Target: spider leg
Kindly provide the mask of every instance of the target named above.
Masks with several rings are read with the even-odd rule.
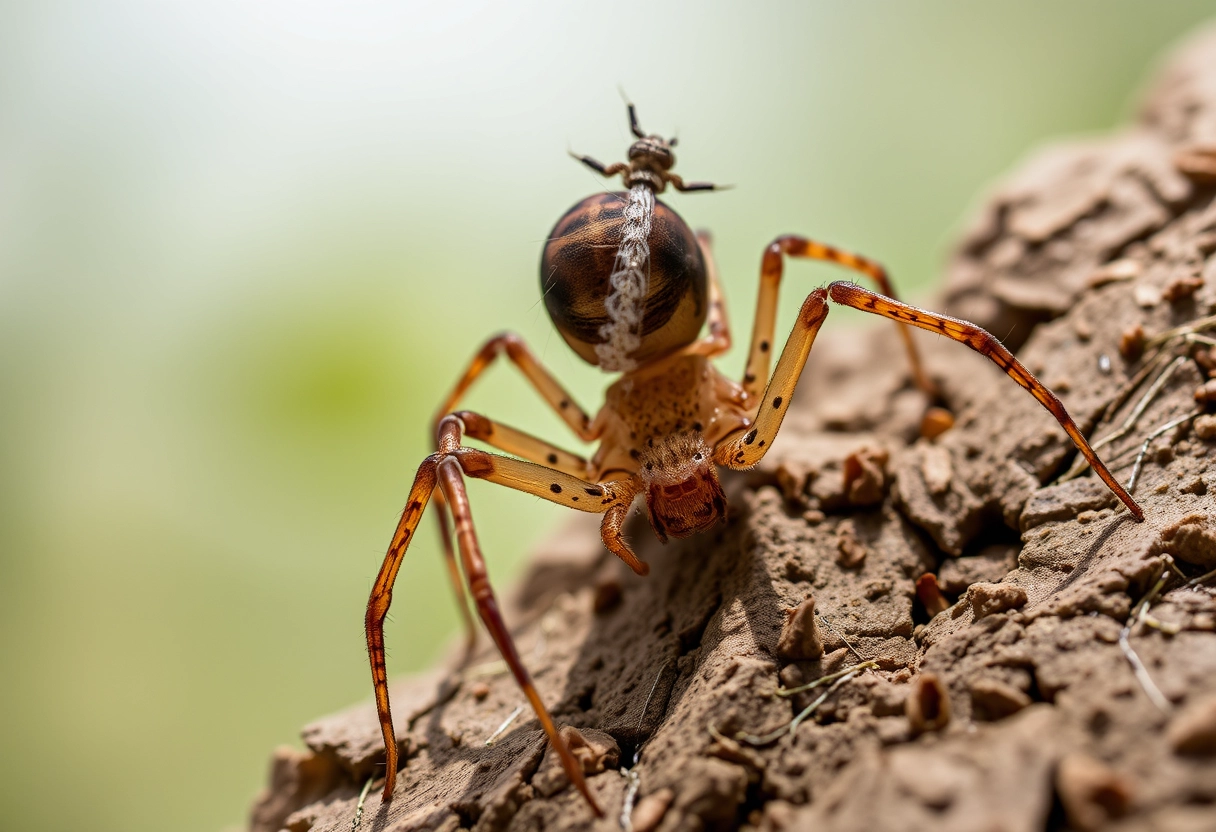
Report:
[[[628,169],[628,165],[624,163],[613,163],[606,165],[593,158],[594,157],[580,155],[570,152],[572,157],[598,173],[606,177],[611,177]]]
[[[666,172],[663,177],[679,192],[688,192],[722,190],[728,189],[732,186],[725,186],[707,182],[685,182],[682,177],[674,173]]]
[[[894,298],[894,293],[884,268],[875,261],[799,236],[787,235],[776,238],[765,250],[762,261],[760,286],[753,334],[743,382],[748,395],[756,395],[767,376],[774,331],[779,288],[783,274],[783,256],[798,257],[835,263],[867,276],[876,282],[882,294]],[[931,398],[935,397],[936,389],[924,372],[908,326],[899,326],[909,357],[913,378],[917,386]]]
[[[690,348],[697,353],[711,357],[725,352],[731,348],[732,336],[718,269],[712,250],[712,237],[708,231],[700,230],[695,233],[708,272],[708,310],[706,323],[708,335]]]
[[[1060,424],[1087,461],[1107,486],[1126,506],[1137,521],[1143,521],[1143,512],[1095,453],[1059,399],[1028,370],[990,333],[971,323],[919,309],[870,291],[848,282],[834,282],[827,287],[830,298],[835,302],[944,335],[967,346],[990,359],[1020,386],[1029,392]]]
[[[751,468],[759,462],[771,446],[778,432],[817,334],[828,313],[827,288],[814,291],[805,299],[792,332],[783,349],[774,371],[764,391],[754,423],[747,429],[740,429],[721,440],[714,448],[714,462],[721,466],[739,469]]]
[[[639,487],[633,478],[596,484],[536,463],[461,446],[466,424],[456,415],[443,418],[438,433],[438,450],[420,464],[408,501],[370,594],[365,622],[377,711],[385,745],[386,763],[385,801],[391,799],[398,767],[398,750],[391,716],[385,659],[384,624],[391,602],[393,586],[406,550],[430,498],[443,496],[450,505],[469,593],[481,618],[536,713],[568,776],[599,815],[577,762],[558,733],[518,655],[498,609],[475,533],[463,479],[464,475],[491,481],[585,512],[604,513],[631,505]],[[632,566],[639,562],[618,534],[614,540],[605,532],[605,544]]]
[[[481,374],[503,353],[521,372],[541,396],[581,439],[588,442],[596,437],[590,418],[546,368],[539,362],[523,340],[513,333],[503,333],[489,339],[474,356],[437,412],[432,425],[432,436],[437,438],[440,421],[455,408]],[[447,571],[456,595],[464,624],[466,657],[471,654],[476,642],[476,629],[468,607],[452,538],[444,494],[441,490],[435,497],[436,508],[435,515],[439,528]],[[552,448],[539,458],[531,456],[526,452],[508,447],[502,449],[539,461],[553,453],[559,455],[559,461],[571,463],[575,455]],[[538,448],[540,440],[525,441],[521,438],[519,447]],[[527,436],[517,431],[511,431],[512,438]]]
[[[532,462],[545,464],[549,467],[576,477],[585,477],[588,472],[588,461],[584,457],[562,449],[536,437],[470,411],[458,411],[452,414],[461,420],[465,427],[464,435],[469,438],[481,440],[499,449]]]
[[[378,716],[385,745],[386,759],[386,779],[383,798],[389,800],[395,784],[398,761],[398,749],[392,721],[387,682],[383,623],[391,603],[393,586],[405,552],[437,483],[437,465],[443,455],[437,453],[426,458],[419,467],[406,505],[370,594],[365,620],[366,635]]]
[[[438,464],[438,473],[441,485],[450,504],[455,521],[457,538],[470,593],[484,624],[534,711],[559,758],[566,775],[582,794],[598,817],[604,814],[591,794],[583,775],[582,768],[559,733],[520,657],[504,621],[491,585],[475,531],[462,475],[462,464],[456,458],[448,457]]]
[[[453,411],[475,381],[495,359],[504,354],[520,371],[540,395],[583,441],[592,441],[597,438],[591,419],[549,371],[542,365],[520,337],[513,333],[503,333],[490,338],[476,354],[438,410],[432,424],[432,435],[436,437],[440,421]]]

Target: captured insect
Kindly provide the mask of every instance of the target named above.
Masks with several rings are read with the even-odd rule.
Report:
[[[593,195],[575,204],[557,222],[545,244],[539,270],[547,312],[564,340],[584,361],[621,376],[606,390],[605,402],[593,418],[579,406],[517,335],[492,337],[476,355],[441,406],[435,423],[436,451],[420,464],[405,508],[371,593],[366,614],[366,636],[386,757],[385,801],[392,798],[399,763],[386,678],[383,625],[398,570],[428,502],[434,496],[448,570],[458,595],[469,593],[485,626],[535,712],[568,777],[597,814],[601,814],[576,761],[538,695],[505,624],[488,578],[464,483],[465,476],[491,481],[576,510],[602,514],[601,535],[605,547],[643,577],[649,571],[623,537],[622,529],[635,498],[644,497],[651,525],[661,542],[710,529],[723,518],[727,507],[717,468],[748,469],[760,462],[776,437],[815,338],[833,302],[898,321],[916,385],[932,398],[933,387],[922,369],[908,325],[940,333],[988,357],[1056,418],[1089,464],[1139,521],[1143,512],[1096,455],[1058,398],[989,333],[970,323],[910,306],[896,300],[885,270],[872,260],[799,236],[779,236],[764,249],[756,313],[744,377],[739,383],[717,371],[711,360],[730,349],[732,337],[708,234],[695,234],[673,209],[656,198],[670,185],[677,191],[713,191],[711,183],[687,182],[673,172],[675,140],[643,133],[632,104],[627,112],[634,137],[626,162],[605,165],[585,155],[574,158],[608,178],[620,174],[627,190]],[[505,355],[582,441],[600,443],[590,460],[477,413],[455,410],[469,388],[497,357]],[[777,299],[786,257],[827,261],[859,273],[874,283],[878,292],[839,280],[809,293],[770,376]],[[505,455],[464,446],[465,438],[483,441]],[[473,624],[463,603],[470,642]]]

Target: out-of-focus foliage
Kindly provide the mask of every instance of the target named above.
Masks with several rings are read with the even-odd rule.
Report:
[[[984,186],[1044,136],[1106,128],[1126,116],[1130,93],[1159,51],[1203,16],[1208,2],[915,2],[736,4],[117,2],[17,2],[0,7],[0,652],[0,817],[9,829],[207,830],[240,823],[275,743],[291,742],[301,723],[370,693],[361,629],[366,594],[427,439],[430,411],[479,342],[497,329],[519,330],[590,408],[604,382],[552,335],[537,293],[539,245],[561,211],[603,184],[565,155],[568,147],[613,162],[629,140],[618,84],[636,100],[645,129],[680,134],[680,173],[738,186],[729,192],[668,197],[693,225],[713,228],[739,341],[746,342],[761,247],[778,232],[806,232],[884,260],[910,298],[926,296],[951,229]],[[457,622],[429,520],[401,575],[388,636],[394,672],[418,668],[436,655]],[[495,577],[506,584],[528,546],[560,519],[560,509],[476,483],[472,495]],[[471,406],[578,447],[508,370],[491,374]],[[783,327],[803,290],[828,278],[827,269],[792,268]]]

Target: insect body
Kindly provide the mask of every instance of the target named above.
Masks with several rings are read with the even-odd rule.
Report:
[[[731,347],[731,333],[707,235],[695,235],[677,213],[656,198],[669,184],[679,191],[713,190],[711,183],[686,183],[672,172],[674,140],[643,134],[630,104],[630,124],[636,138],[626,163],[604,165],[589,157],[575,157],[606,177],[621,174],[628,191],[595,195],[575,204],[557,223],[542,254],[541,281],[546,307],[563,338],[586,361],[622,375],[607,389],[604,405],[592,419],[514,335],[493,337],[474,358],[441,407],[435,422],[436,452],[424,459],[369,599],[366,628],[377,706],[386,748],[385,801],[393,797],[398,759],[387,690],[383,630],[395,576],[429,499],[434,498],[450,574],[458,595],[471,595],[479,615],[539,719],[568,776],[598,815],[599,809],[576,762],[535,689],[506,628],[486,572],[465,489],[464,476],[485,479],[578,510],[602,514],[601,535],[604,545],[641,576],[649,571],[621,534],[634,499],[644,497],[653,529],[662,542],[709,529],[723,518],[726,507],[717,468],[747,469],[757,464],[772,445],[830,301],[890,318],[901,325],[915,383],[930,396],[934,387],[922,371],[907,325],[938,332],[987,356],[1053,414],[1095,471],[1139,521],[1143,513],[1090,447],[1060,401],[987,332],[972,324],[897,302],[883,267],[867,259],[799,236],[779,236],[764,251],[756,316],[744,378],[736,383],[717,370],[711,360]],[[600,443],[590,460],[473,412],[455,410],[472,383],[498,357],[505,354],[581,440]],[[810,292],[770,376],[777,298],[786,256],[832,262],[865,276],[878,285],[878,293],[843,280]],[[493,454],[464,444],[471,437],[507,453]]]

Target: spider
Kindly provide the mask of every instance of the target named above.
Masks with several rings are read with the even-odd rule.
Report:
[[[566,773],[597,815],[602,815],[571,752],[534,687],[502,618],[475,531],[463,477],[484,479],[578,510],[602,514],[601,535],[604,546],[642,577],[650,571],[623,537],[622,528],[635,498],[643,495],[654,532],[662,542],[708,530],[723,518],[727,507],[716,469],[748,469],[760,462],[776,437],[815,338],[833,302],[898,321],[916,385],[932,398],[933,388],[921,366],[908,325],[940,333],[988,357],[1057,419],[1087,461],[1139,522],[1143,512],[1096,455],[1058,398],[989,333],[970,323],[910,306],[896,300],[885,270],[872,260],[799,236],[778,236],[764,251],[755,321],[743,381],[727,379],[710,361],[730,348],[732,337],[708,234],[694,234],[675,211],[655,198],[670,184],[677,191],[714,191],[712,183],[686,182],[672,171],[676,141],[642,132],[632,103],[627,110],[633,136],[627,162],[605,165],[586,155],[573,157],[606,178],[620,174],[627,191],[596,194],[576,203],[557,222],[544,247],[539,274],[546,308],[563,339],[584,361],[621,376],[607,388],[604,405],[593,418],[577,404],[517,335],[502,334],[490,339],[475,356],[442,405],[433,426],[437,449],[420,464],[407,502],[370,595],[365,624],[377,709],[387,755],[383,800],[393,797],[398,761],[386,676],[383,626],[398,569],[430,498],[435,499],[448,570],[464,615],[469,647],[476,633],[464,597],[466,586],[482,621],[535,712]],[[505,355],[582,441],[600,443],[590,460],[474,412],[455,410],[469,388],[496,358]],[[776,306],[786,256],[831,262],[871,279],[879,291],[838,280],[809,293],[770,376]],[[464,445],[466,439],[478,439],[507,454],[495,454]],[[448,522],[454,523],[459,564]]]

